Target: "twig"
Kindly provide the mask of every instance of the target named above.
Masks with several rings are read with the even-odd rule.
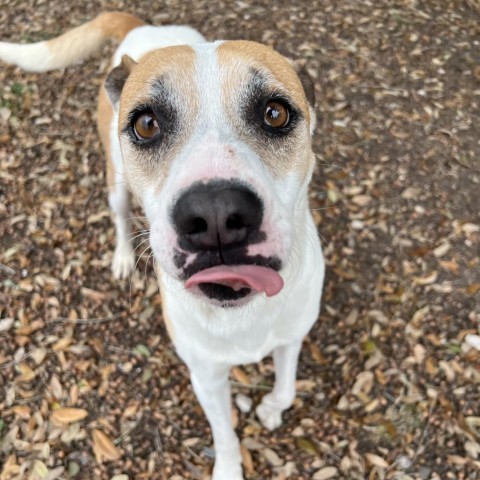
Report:
[[[60,323],[83,324],[90,324],[101,323],[113,320],[121,316],[123,313],[119,313],[104,317],[91,318],[85,319],[72,319],[61,317],[47,321],[48,324],[53,323]]]
[[[266,391],[270,392],[273,388],[269,386],[262,385],[246,384],[231,380],[233,381],[230,381],[231,386],[236,387],[240,387],[250,389],[248,390]],[[310,397],[312,393],[306,392],[302,392],[296,391],[296,395],[300,397]]]
[[[15,270],[8,266],[0,263],[0,270],[2,270],[8,274],[10,275],[14,275],[16,273]]]

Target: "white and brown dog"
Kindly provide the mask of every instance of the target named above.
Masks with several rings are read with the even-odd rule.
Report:
[[[114,277],[127,277],[134,266],[134,255],[129,239],[129,189],[139,201],[150,223],[150,242],[156,259],[163,301],[163,314],[176,349],[190,369],[192,385],[210,423],[216,451],[213,479],[234,480],[243,478],[239,442],[231,424],[229,372],[232,365],[255,362],[273,352],[276,378],[273,391],[264,396],[255,413],[269,430],[281,425],[281,413],[293,404],[297,363],[302,340],[317,318],[324,274],[324,262],[317,232],[309,210],[307,190],[315,166],[310,137],[316,122],[306,90],[291,62],[266,46],[248,41],[219,41],[209,44],[196,30],[181,26],[148,26],[132,15],[114,12],[105,14],[52,40],[26,45],[0,42],[0,59],[34,72],[66,67],[91,55],[110,37],[121,41],[99,99],[98,126],[106,153],[110,205],[114,214],[117,242],[113,260]]]

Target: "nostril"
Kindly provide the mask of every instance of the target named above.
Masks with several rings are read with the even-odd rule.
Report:
[[[191,251],[198,251],[240,248],[250,242],[258,241],[263,215],[263,203],[257,194],[247,187],[232,181],[222,180],[213,180],[206,183],[195,184],[182,193],[173,206],[171,213],[171,221],[178,235],[179,244],[183,249]]]
[[[203,233],[208,231],[208,225],[206,220],[200,217],[196,217],[191,219],[184,233],[188,235],[191,235]]]
[[[242,215],[235,213],[229,215],[226,221],[226,226],[228,230],[239,230],[244,228],[247,227],[244,217]]]

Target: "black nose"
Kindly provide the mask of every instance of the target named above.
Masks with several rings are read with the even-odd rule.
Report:
[[[245,245],[259,234],[263,215],[263,204],[259,197],[250,189],[240,184],[224,180],[217,180],[206,183],[199,183],[195,184],[182,194],[173,207],[171,218],[178,235],[181,247],[187,250],[213,250],[229,248]]]

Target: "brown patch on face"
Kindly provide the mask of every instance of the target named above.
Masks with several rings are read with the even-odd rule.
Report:
[[[105,154],[107,167],[107,184],[109,192],[113,191],[115,187],[115,170],[111,154],[111,144],[110,131],[113,114],[113,110],[104,87],[102,86],[99,93],[97,112],[97,126]]]
[[[309,131],[310,113],[304,89],[296,71],[287,59],[267,46],[249,41],[226,41],[217,48],[218,61],[222,74],[222,92],[224,108],[238,136],[253,148],[275,177],[281,177],[292,171],[298,171],[302,177],[306,177],[314,162]],[[262,100],[263,91],[267,93],[265,100],[269,99],[269,94],[273,95],[273,101],[277,94],[289,101],[298,113],[295,127],[285,135],[268,135],[262,129],[262,108],[259,112],[253,108],[256,99]],[[256,92],[255,83],[261,83],[260,93]],[[253,110],[250,114],[245,109]]]
[[[195,76],[195,51],[189,46],[173,46],[155,50],[144,55],[133,69],[125,84],[121,98],[119,122],[121,126],[125,120],[125,116],[131,109],[140,104],[145,103],[151,100],[151,86],[154,81],[164,76],[174,85],[177,91],[177,95],[183,97],[181,98],[190,102],[188,106],[192,110],[198,109],[198,100],[191,88],[192,86],[190,79]]]
[[[195,76],[195,52],[190,46],[174,46],[164,48],[147,53],[133,68],[124,85],[120,99],[119,120],[119,133],[122,139],[122,147],[125,166],[126,179],[135,195],[141,197],[141,192],[135,190],[137,185],[155,184],[156,189],[160,190],[169,171],[173,160],[193,131],[199,108],[199,99],[194,82]],[[141,107],[152,107],[153,111],[157,101],[159,84],[161,84],[161,95],[170,103],[169,108],[176,118],[177,129],[170,136],[167,146],[160,144],[158,148],[153,149],[143,148],[141,144],[135,145],[124,131],[128,126],[132,112]]]
[[[239,40],[241,41],[227,41],[221,44],[217,49],[218,60],[221,68],[226,67],[238,73],[238,60],[245,64],[245,75],[248,75],[250,69],[257,69],[261,71],[267,70],[275,79],[279,84],[283,85],[295,103],[302,111],[308,121],[310,118],[307,100],[304,91],[302,84],[296,72],[287,59],[271,48],[255,42]],[[223,94],[229,95],[236,90],[233,89],[238,88],[238,81],[235,81],[235,75],[227,76]]]

